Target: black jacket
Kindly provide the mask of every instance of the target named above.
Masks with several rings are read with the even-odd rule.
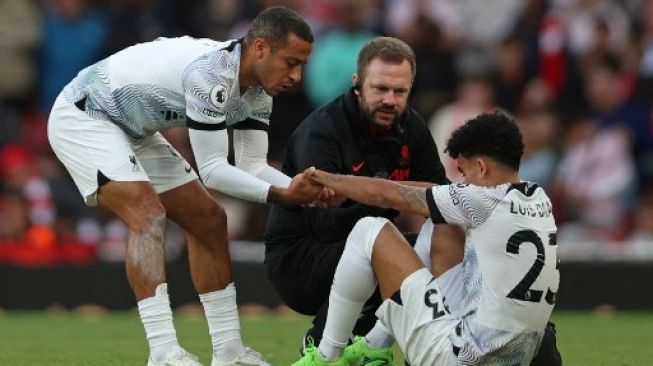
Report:
[[[448,183],[433,139],[423,119],[409,107],[392,129],[382,136],[371,136],[369,122],[361,115],[356,94],[352,90],[315,111],[302,122],[290,138],[282,171],[292,177],[311,166],[330,172],[385,178],[397,181],[425,181],[443,184]],[[325,209],[309,207],[285,207],[272,204],[265,234],[266,250],[266,260],[281,254],[306,239],[324,243],[344,241],[358,220],[367,216],[382,216],[394,218],[392,210],[377,208],[346,200],[340,207]]]

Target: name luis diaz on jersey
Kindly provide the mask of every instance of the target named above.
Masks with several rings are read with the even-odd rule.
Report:
[[[552,206],[551,202],[547,200],[548,201],[542,201],[530,203],[511,201],[510,208],[510,213],[523,216],[536,217],[549,217],[553,214],[552,211]]]

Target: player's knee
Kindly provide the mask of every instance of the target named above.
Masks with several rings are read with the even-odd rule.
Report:
[[[214,230],[218,232],[222,232],[226,231],[227,227],[227,216],[225,211],[223,207],[216,203],[210,206],[207,213],[207,217],[209,218],[210,224],[209,224],[212,228]]]
[[[382,217],[368,217],[370,216],[359,219],[351,232],[366,232],[374,229],[375,227],[379,229],[375,231],[380,231],[381,228],[389,221]]]
[[[377,237],[383,228],[390,221],[381,217],[364,217],[358,221],[352,230],[348,238],[347,243],[348,246],[356,246],[362,251],[367,258],[371,258],[372,250]]]
[[[116,214],[128,227],[131,232],[137,233],[154,230],[161,230],[165,226],[166,214],[166,210],[152,186],[149,182],[118,182],[112,181],[101,187],[98,193],[98,204]]]
[[[203,232],[202,237],[205,237],[213,235],[221,235],[227,231],[227,216],[225,210],[217,203],[213,201],[210,201],[202,207],[201,211],[197,213],[198,217],[196,224],[200,227]]]
[[[157,200],[153,200],[150,202],[144,202],[139,205],[141,209],[136,218],[130,227],[139,232],[147,230],[154,230],[162,232],[165,228],[166,222],[166,211],[164,206]]]
[[[352,230],[350,235],[362,237],[376,236],[385,224],[389,222],[387,219],[380,217],[365,217],[358,220],[358,221]]]

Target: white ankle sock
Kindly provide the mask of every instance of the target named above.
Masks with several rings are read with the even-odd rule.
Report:
[[[239,318],[237,309],[236,298],[236,291],[234,283],[230,283],[225,289],[199,295],[205,311],[212,343],[214,357],[221,361],[229,361],[245,351],[241,338]]]
[[[176,336],[166,283],[162,283],[156,288],[154,297],[147,298],[138,302],[138,309],[140,317],[145,329],[146,336],[149,346],[151,359],[156,362],[161,362],[165,356],[173,349],[180,347]]]
[[[394,342],[394,339],[380,321],[377,321],[375,325],[365,336],[365,341],[367,345],[371,348],[378,349],[391,347]]]

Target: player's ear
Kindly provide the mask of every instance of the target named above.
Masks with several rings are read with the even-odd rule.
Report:
[[[359,77],[358,74],[353,74],[352,77],[352,87],[354,90],[354,92],[356,95],[360,95],[360,90],[361,86],[360,84],[361,82]]]
[[[485,178],[488,176],[489,172],[489,168],[488,161],[478,156],[475,160],[481,177]]]
[[[269,46],[268,41],[263,38],[255,38],[255,39],[252,46],[254,50],[255,55],[260,59],[264,57],[268,50]]]

